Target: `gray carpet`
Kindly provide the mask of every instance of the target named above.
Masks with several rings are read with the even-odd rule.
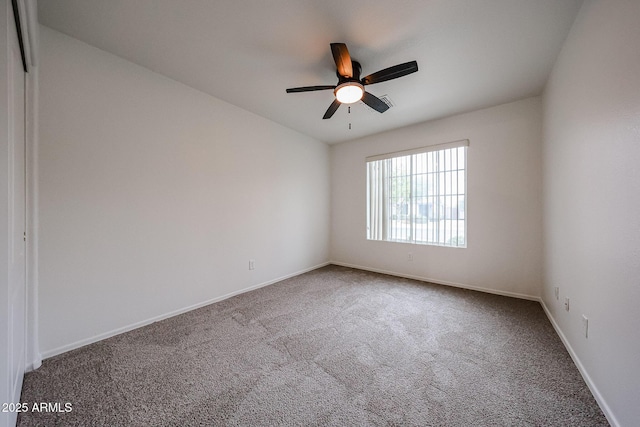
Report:
[[[598,426],[609,425],[538,303],[430,284],[335,266],[329,266],[48,359],[41,368],[26,375],[21,402],[72,402],[71,413],[20,413],[18,426],[156,426],[229,425],[263,426],[284,425],[317,426]]]

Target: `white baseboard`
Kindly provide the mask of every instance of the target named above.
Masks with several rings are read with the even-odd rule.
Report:
[[[27,363],[25,367],[25,373],[38,369],[42,364],[42,359],[40,356],[38,359]]]
[[[87,345],[142,327],[150,324],[159,321],[185,313],[229,298],[241,294],[263,287],[270,285],[295,276],[323,267],[330,264],[328,261],[278,278],[261,283],[236,291],[205,301],[160,315],[116,329],[84,339],[47,351],[42,354],[42,359],[46,359]],[[28,368],[36,369],[41,365],[35,366],[37,362],[33,362],[33,366],[28,366]]]
[[[555,320],[542,298],[538,299],[545,313],[568,352],[590,390],[611,426],[615,427],[619,427],[620,425],[615,416],[595,385],[585,368],[566,337]]]
[[[379,273],[426,282],[442,285],[477,291],[499,295],[534,301],[539,301],[540,297],[524,294],[486,288],[465,284],[451,282],[419,276],[374,268],[335,261],[330,261],[331,264],[352,268]]]
[[[552,325],[568,352],[608,421],[614,427],[620,426],[615,416],[602,396],[564,334],[548,309],[541,297],[468,285],[390,271],[335,261],[330,261],[318,265],[236,291],[196,304],[104,333],[44,352],[42,358],[27,364],[27,372],[39,368],[43,360],[102,340],[123,333],[193,310],[221,301],[240,294],[273,284],[278,282],[331,264],[400,277],[449,286],[539,302]]]

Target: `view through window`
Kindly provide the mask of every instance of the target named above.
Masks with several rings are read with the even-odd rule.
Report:
[[[466,159],[468,139],[429,147],[367,158],[367,238],[374,240],[392,241],[456,247],[466,247]]]

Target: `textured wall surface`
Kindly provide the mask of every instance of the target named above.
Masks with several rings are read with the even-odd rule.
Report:
[[[544,242],[545,275],[543,300],[597,390],[596,395],[621,426],[640,425],[640,227],[640,49],[640,2],[627,0],[587,1],[579,14],[555,66],[544,95]],[[589,318],[588,338],[584,337],[582,314]],[[563,301],[570,297],[570,312],[564,310]],[[559,287],[559,301],[554,296],[554,287]]]
[[[40,137],[40,295],[41,347],[45,356],[142,322],[328,262],[329,210],[329,148],[317,141],[42,26]],[[255,259],[255,270],[249,270],[249,259]]]

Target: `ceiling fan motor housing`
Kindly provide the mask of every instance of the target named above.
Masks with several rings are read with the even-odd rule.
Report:
[[[338,84],[334,90],[334,95],[339,102],[349,104],[354,103],[362,99],[364,92],[364,86],[360,83],[361,65],[356,61],[352,61],[352,76],[342,76],[338,70],[335,72],[339,80]]]
[[[352,71],[353,75],[350,77],[341,75],[338,70],[336,70],[336,74],[339,80],[339,84],[341,84],[348,81],[352,81],[359,82],[362,69],[361,65],[360,63],[356,61],[352,61]]]

